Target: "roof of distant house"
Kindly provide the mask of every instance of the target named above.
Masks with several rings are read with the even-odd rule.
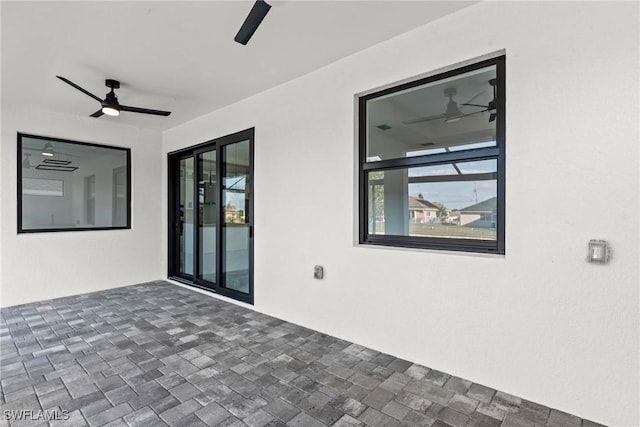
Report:
[[[497,210],[497,197],[493,197],[486,200],[464,208],[459,210],[461,213],[484,212],[493,212]]]
[[[409,208],[412,209],[439,209],[438,206],[437,206],[430,202],[429,201],[412,196],[409,196]]]

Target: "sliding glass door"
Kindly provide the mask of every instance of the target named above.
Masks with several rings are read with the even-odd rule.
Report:
[[[169,154],[169,217],[171,226],[169,232],[169,277],[195,286],[202,287],[245,302],[253,303],[253,235],[252,231],[253,223],[253,129],[214,140],[198,146]]]

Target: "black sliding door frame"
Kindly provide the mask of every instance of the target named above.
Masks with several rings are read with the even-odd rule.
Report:
[[[254,262],[254,244],[253,240],[254,214],[254,160],[254,128],[245,130],[184,149],[168,153],[168,277],[183,283],[220,294],[246,303],[253,304],[254,286],[253,282]],[[224,207],[222,201],[222,194],[224,190],[224,184],[223,179],[225,175],[223,154],[226,146],[244,141],[249,141],[249,158],[247,191],[249,195],[246,209],[249,213],[247,222],[248,230],[248,246],[249,288],[247,293],[232,289],[225,286],[224,269],[223,233],[226,226]],[[201,276],[200,230],[201,216],[200,210],[199,181],[201,169],[200,155],[213,150],[216,152],[216,178],[215,195],[216,217],[216,264],[215,283],[205,280]],[[193,156],[194,171],[193,188],[194,207],[193,212],[193,276],[179,272],[179,228],[180,160],[185,159]]]
[[[217,283],[221,283],[221,278],[219,274],[219,249],[220,207],[220,183],[219,172],[220,168],[219,151],[219,147],[207,144],[206,146],[193,150],[194,162],[194,182],[193,191],[196,208],[194,208],[194,268],[194,272],[193,283],[198,286],[207,289],[216,291],[215,287]],[[199,184],[201,172],[201,157],[203,154],[212,151],[216,151],[216,188],[215,195],[216,217],[216,266],[215,283],[202,278],[201,253],[201,238],[201,224],[202,220],[201,216],[200,203]]]
[[[180,161],[193,157],[193,153],[188,151],[182,151],[169,156],[168,169],[168,248],[168,254],[169,276],[182,281],[192,281],[196,274],[190,275],[180,271],[180,228],[185,226],[179,221],[181,216],[179,199],[180,191]]]

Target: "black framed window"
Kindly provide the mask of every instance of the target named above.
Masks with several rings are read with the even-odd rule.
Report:
[[[359,242],[366,244],[505,254],[505,57],[501,56],[471,65],[360,96],[358,113],[359,127]]]
[[[24,233],[62,231],[77,231],[131,228],[131,149],[18,133],[17,149],[18,155],[17,181],[18,207],[18,233]]]

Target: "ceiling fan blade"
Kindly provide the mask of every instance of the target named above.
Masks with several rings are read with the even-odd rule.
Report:
[[[469,103],[465,103],[460,105],[469,106],[474,106],[478,107],[487,108],[490,106],[486,105],[482,105]]]
[[[59,155],[71,157],[78,158],[82,158],[82,156],[74,155],[75,154],[70,154],[62,152],[56,151],[56,154]]]
[[[444,114],[440,114],[438,115],[432,116],[413,119],[401,122],[404,124],[413,124],[431,121],[434,120],[446,118]]]
[[[252,8],[234,39],[237,42],[241,44],[246,45],[257,29],[270,9],[272,7],[263,0],[257,0],[254,4]]]
[[[483,90],[474,96],[465,103],[461,104],[462,105],[472,105],[471,103],[477,99],[479,97],[485,93],[485,91]]]
[[[64,82],[91,97],[101,103],[102,103],[103,100],[95,95],[89,92],[76,84],[65,78],[60,76],[55,76]]]
[[[470,116],[473,116],[490,110],[487,109],[483,109],[485,110],[481,110],[475,111],[471,113],[465,114],[458,117],[458,118],[462,118]]]
[[[150,109],[120,105],[121,112],[122,111],[126,111],[131,112],[148,114],[165,116],[169,116],[172,112],[159,110]]]
[[[104,113],[103,114],[102,109],[99,110],[90,115],[90,117],[95,117],[93,118],[101,117]]]

